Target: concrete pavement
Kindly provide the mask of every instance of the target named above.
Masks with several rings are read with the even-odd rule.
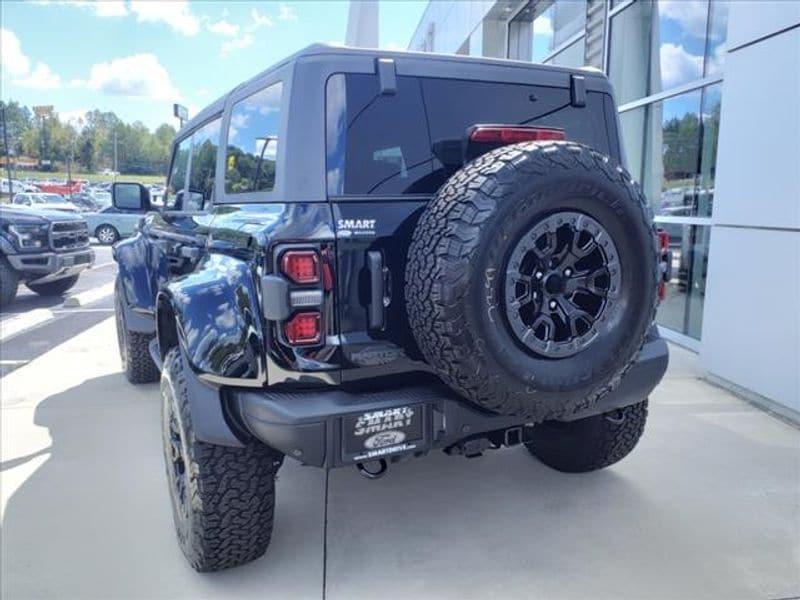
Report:
[[[800,431],[700,380],[691,354],[675,347],[668,377],[653,395],[647,431],[635,453],[613,468],[587,475],[563,475],[541,465],[520,448],[499,451],[471,461],[438,453],[393,467],[384,479],[369,483],[352,469],[332,471],[328,480],[326,533],[326,473],[287,461],[279,476],[275,535],[267,556],[249,565],[218,574],[198,575],[187,566],[174,540],[161,455],[157,385],[132,387],[120,373],[113,321],[109,317],[0,379],[2,406],[2,480],[2,597],[104,598],[245,597],[354,599],[359,598],[784,598],[800,595]]]

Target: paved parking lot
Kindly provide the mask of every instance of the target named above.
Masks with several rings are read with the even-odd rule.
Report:
[[[326,473],[288,461],[279,476],[276,527],[272,546],[264,558],[236,570],[200,576],[188,568],[174,540],[161,456],[157,385],[133,387],[120,373],[109,295],[84,293],[81,308],[45,307],[53,315],[31,326],[19,321],[8,337],[10,314],[2,315],[4,377],[0,380],[1,418],[2,597],[102,598],[245,597],[354,599],[359,598],[788,598],[800,595],[800,430],[702,381],[692,354],[674,347],[669,375],[652,397],[650,422],[639,448],[618,466],[589,475],[564,475],[544,467],[518,447],[471,460],[437,454],[393,467],[384,479],[370,483],[351,469]],[[93,272],[78,293],[104,289],[113,278],[113,265]]]

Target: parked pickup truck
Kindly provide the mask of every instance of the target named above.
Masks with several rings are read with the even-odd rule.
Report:
[[[14,300],[20,281],[36,293],[47,296],[63,294],[75,285],[81,272],[94,264],[95,253],[89,246],[89,232],[85,221],[78,216],[60,211],[47,211],[25,208],[0,207],[0,306],[5,306]]]
[[[473,458],[491,449],[521,444],[546,465],[564,472],[587,472],[612,465],[633,451],[645,428],[648,397],[667,369],[667,348],[653,325],[662,268],[655,229],[643,193],[625,169],[613,90],[603,74],[501,60],[319,46],[308,48],[235,88],[186,124],[175,139],[163,210],[151,210],[134,236],[115,245],[117,330],[123,367],[131,382],[160,381],[165,466],[179,544],[194,569],[205,571],[235,566],[261,556],[270,542],[275,504],[275,476],[285,456],[317,468],[355,467],[368,479],[382,476],[392,463],[438,450]],[[114,205],[150,210],[149,191],[137,184],[114,184]]]

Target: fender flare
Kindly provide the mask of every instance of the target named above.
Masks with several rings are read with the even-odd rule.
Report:
[[[156,329],[155,316],[155,292],[149,270],[147,246],[144,241],[139,235],[119,243],[113,249],[114,260],[118,263],[118,271],[116,283],[116,291],[119,296],[125,319],[125,323],[129,330],[141,333],[155,333]]]

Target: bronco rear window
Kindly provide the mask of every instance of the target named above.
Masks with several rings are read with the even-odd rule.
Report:
[[[586,144],[606,154],[610,153],[609,136],[605,120],[602,94],[589,91],[585,108],[572,107],[568,88],[450,79],[398,76],[396,93],[381,94],[377,74],[337,74],[328,79],[326,108],[327,130],[327,173],[328,195],[361,195],[433,194],[457,168],[443,163],[437,154],[442,142],[462,140],[469,126],[480,123],[535,124],[564,128],[568,139]]]

